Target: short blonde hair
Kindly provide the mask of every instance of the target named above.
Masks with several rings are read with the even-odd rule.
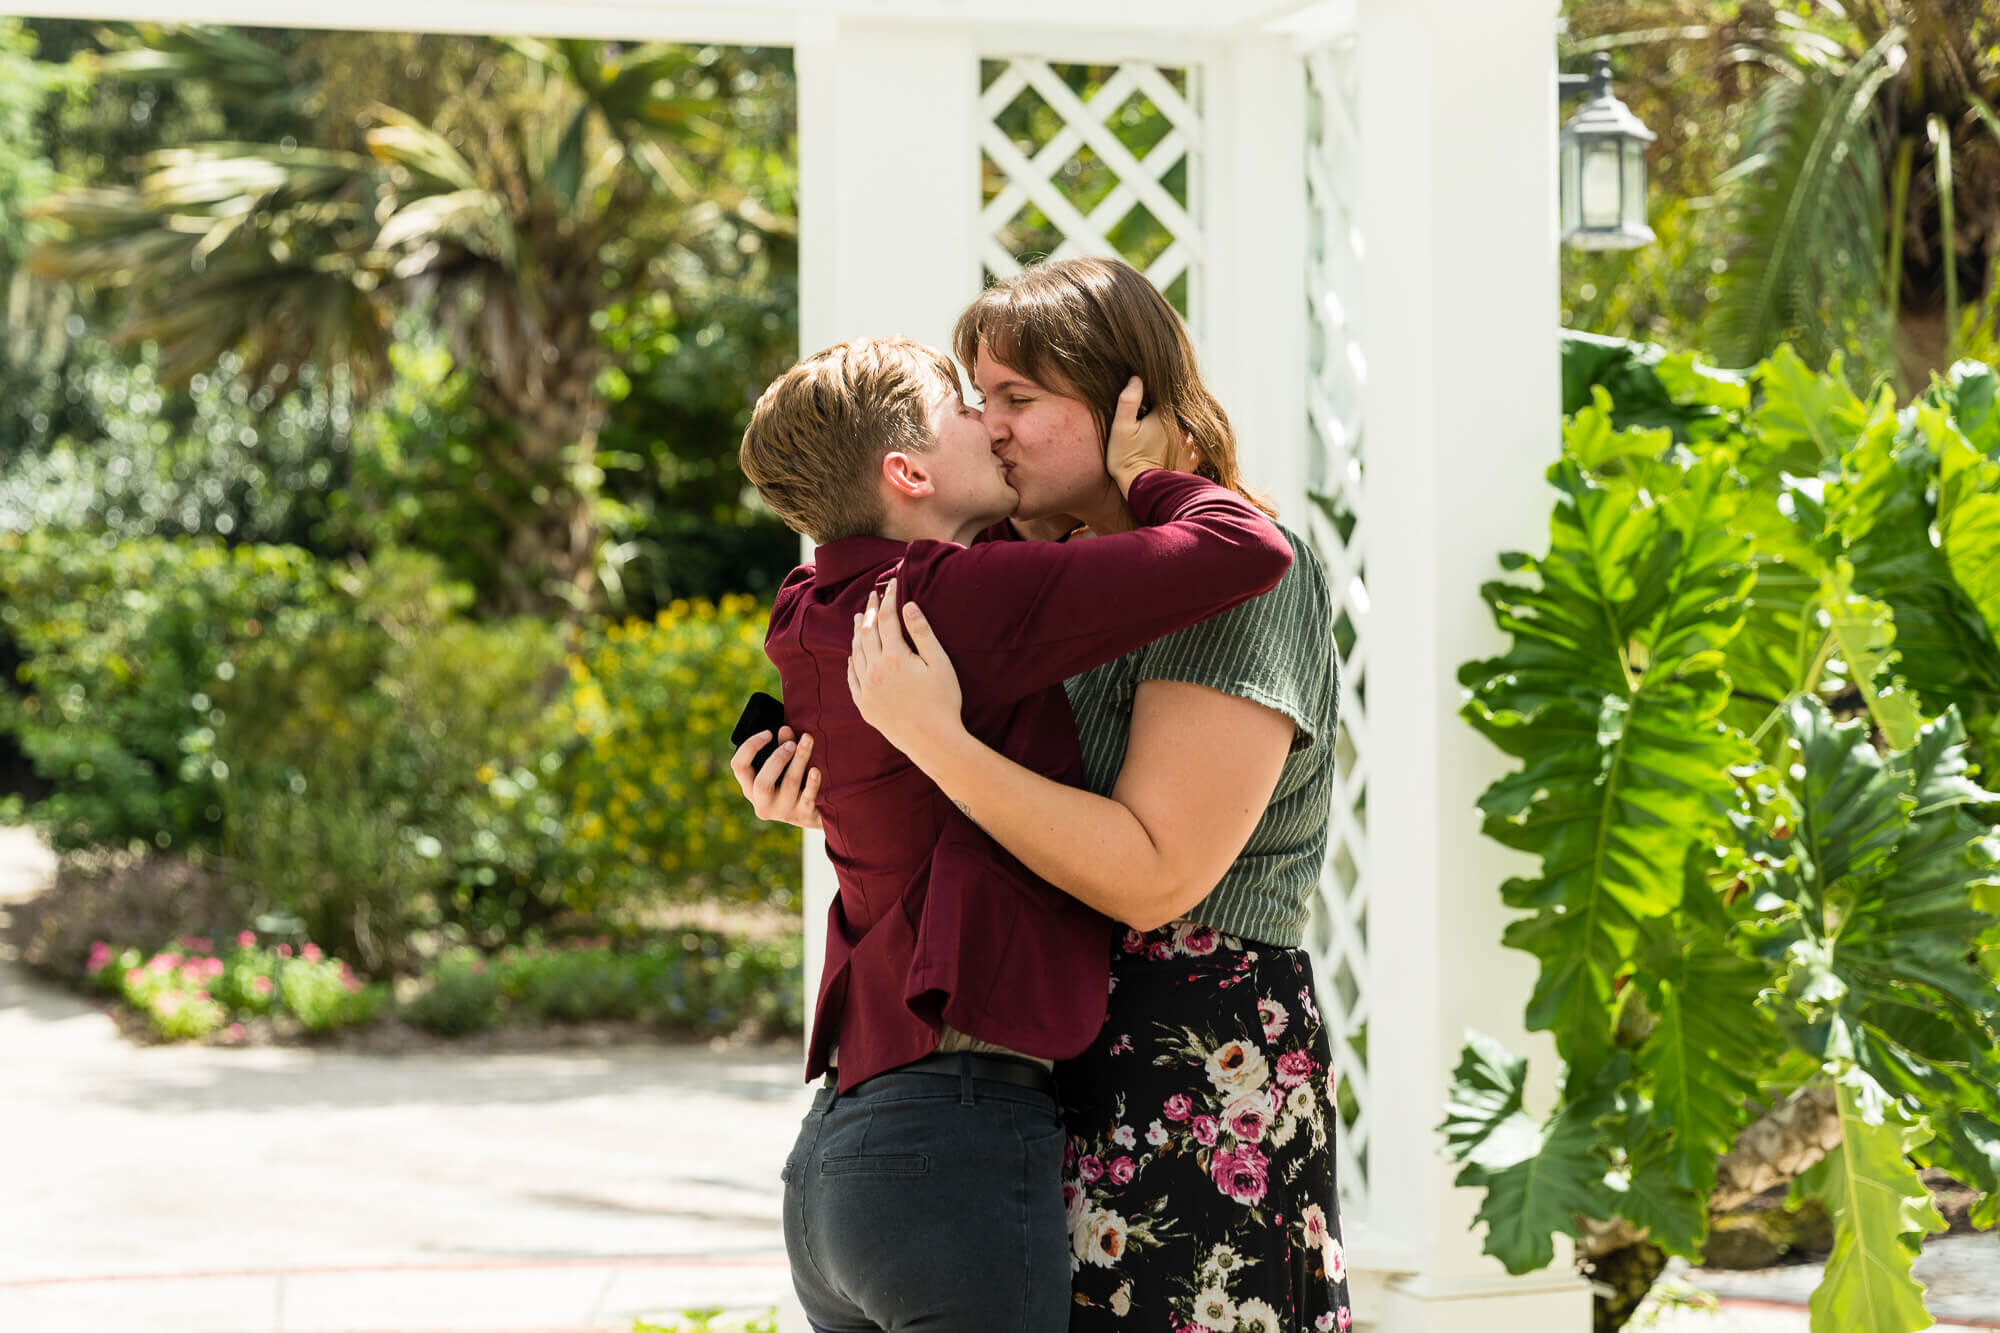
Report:
[[[938,387],[958,393],[958,373],[947,355],[901,337],[859,339],[833,345],[796,364],[766,388],[756,404],[739,453],[741,469],[767,503],[790,527],[820,543],[877,532],[884,516],[875,476],[882,457],[895,450],[925,451],[936,443],[929,421],[929,399]]]

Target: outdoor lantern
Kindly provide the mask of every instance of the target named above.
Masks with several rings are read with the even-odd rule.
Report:
[[[1560,191],[1563,241],[1574,248],[1595,250],[1628,250],[1651,243],[1656,237],[1646,220],[1646,146],[1657,137],[1611,91],[1610,57],[1599,52],[1592,75],[1560,76],[1564,91],[1588,89],[1590,99],[1560,131]]]

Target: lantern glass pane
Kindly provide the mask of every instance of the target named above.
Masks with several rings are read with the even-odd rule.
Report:
[[[1630,229],[1643,228],[1646,224],[1646,168],[1644,144],[1635,140],[1626,142],[1623,151],[1623,224]]]
[[[1621,222],[1621,156],[1616,141],[1596,141],[1583,146],[1580,185],[1581,218],[1583,227],[1590,229],[1615,229]]]

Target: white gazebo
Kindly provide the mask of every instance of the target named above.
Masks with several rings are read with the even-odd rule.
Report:
[[[1543,467],[1558,445],[1556,0],[419,0],[349,0],[333,9],[273,7],[258,0],[29,0],[17,12],[91,17],[791,46],[798,82],[802,349],[857,334],[898,332],[939,344],[986,276],[1016,270],[1009,242],[1024,215],[1058,255],[1126,250],[1185,311],[1208,377],[1239,428],[1248,476],[1317,542],[1331,573],[1346,651],[1341,768],[1314,946],[1340,1074],[1360,1110],[1340,1136],[1343,1208],[1361,1326],[1400,1333],[1586,1330],[1590,1295],[1560,1253],[1551,1271],[1516,1280],[1480,1253],[1473,1192],[1455,1189],[1436,1128],[1465,1030],[1478,1026],[1553,1071],[1553,1045],[1521,1030],[1531,960],[1501,949],[1500,881],[1522,865],[1479,833],[1475,799],[1503,761],[1458,718],[1457,664],[1501,646],[1476,592],[1502,552],[1545,542]],[[832,879],[817,848],[808,847],[808,957],[814,957]],[[1165,134],[1135,148],[1117,130],[1134,99]],[[1025,142],[1004,127],[1025,99],[1055,134]],[[1097,187],[1080,199],[1070,185],[1086,155]]]

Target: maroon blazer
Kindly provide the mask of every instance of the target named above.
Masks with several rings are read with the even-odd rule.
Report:
[[[788,724],[815,737],[814,762],[822,772],[818,806],[840,890],[828,913],[827,950],[808,1051],[807,1079],[821,1076],[836,1043],[841,1089],[934,1051],[943,1023],[978,1039],[1050,1059],[1075,1057],[1092,1041],[1105,1015],[1112,923],[1037,877],[963,815],[935,784],[861,719],[845,683],[855,613],[893,576],[902,601],[919,603],[958,671],[967,731],[1017,762],[1061,783],[1083,785],[1081,754],[1062,681],[1271,589],[1290,567],[1292,548],[1275,526],[1239,496],[1193,475],[1157,469],[1138,477],[1128,499],[1141,529],[1074,543],[998,541],[973,544],[860,537],[829,543],[787,578],[775,600],[765,649],[780,671]]]

